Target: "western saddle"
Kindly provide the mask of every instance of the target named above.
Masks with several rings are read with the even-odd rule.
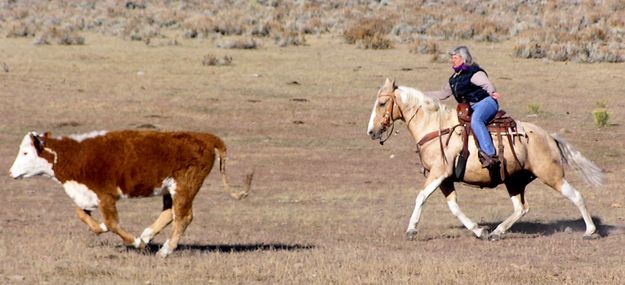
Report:
[[[449,128],[443,129],[426,134],[417,144],[418,150],[426,143],[433,139],[438,137],[441,152],[446,163],[447,163],[442,140],[442,136],[451,133],[457,128],[461,128],[461,134],[463,146],[454,169],[454,176],[459,182],[463,179],[467,161],[470,154],[468,148],[468,139],[472,132],[471,125],[471,109],[469,103],[459,103],[457,107],[457,113],[459,124]],[[505,135],[510,145],[512,154],[519,165],[522,165],[515,152],[513,135],[517,132],[517,128],[516,121],[511,117],[506,115],[505,110],[499,110],[493,119],[487,123],[487,127],[492,136],[493,132],[497,137],[498,143],[497,155],[500,162],[499,169],[499,173],[495,173],[494,169],[489,169],[491,176],[499,174],[498,179],[493,178],[493,183],[497,179],[503,181],[506,176],[504,152],[504,148],[502,136]],[[473,135],[476,144],[479,149],[479,143]],[[449,144],[450,136],[446,140],[445,145]]]

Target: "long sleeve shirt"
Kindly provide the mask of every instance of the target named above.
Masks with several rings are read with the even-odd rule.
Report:
[[[491,96],[496,90],[494,86],[488,78],[485,72],[481,71],[477,71],[471,78],[471,83],[481,87]],[[445,99],[452,95],[452,91],[449,83],[446,83],[441,90],[435,91],[431,91],[423,92],[426,96],[435,98],[441,100]]]

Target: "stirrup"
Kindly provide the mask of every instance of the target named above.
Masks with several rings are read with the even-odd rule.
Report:
[[[484,152],[485,151],[479,150],[478,155],[478,157],[481,163],[483,168],[492,168],[498,166],[500,163],[500,161],[496,154],[492,156],[489,155]]]

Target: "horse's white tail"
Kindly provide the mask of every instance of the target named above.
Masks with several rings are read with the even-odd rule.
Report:
[[[550,134],[554,139],[559,149],[564,162],[582,174],[582,176],[587,183],[592,186],[597,188],[603,185],[603,173],[601,169],[594,163],[582,155],[579,151],[569,144],[558,135],[559,134]]]

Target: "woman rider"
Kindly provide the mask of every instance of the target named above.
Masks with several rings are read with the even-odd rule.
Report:
[[[449,83],[444,86],[442,90],[436,91],[424,92],[425,95],[439,99],[445,99],[452,95],[454,96],[458,103],[469,103],[472,111],[471,126],[479,144],[479,156],[483,166],[488,168],[496,166],[500,163],[496,155],[495,149],[489,132],[486,125],[496,114],[499,108],[498,101],[501,95],[495,91],[495,88],[488,78],[486,72],[475,62],[466,46],[458,46],[450,51],[451,61],[454,72],[449,79]]]

